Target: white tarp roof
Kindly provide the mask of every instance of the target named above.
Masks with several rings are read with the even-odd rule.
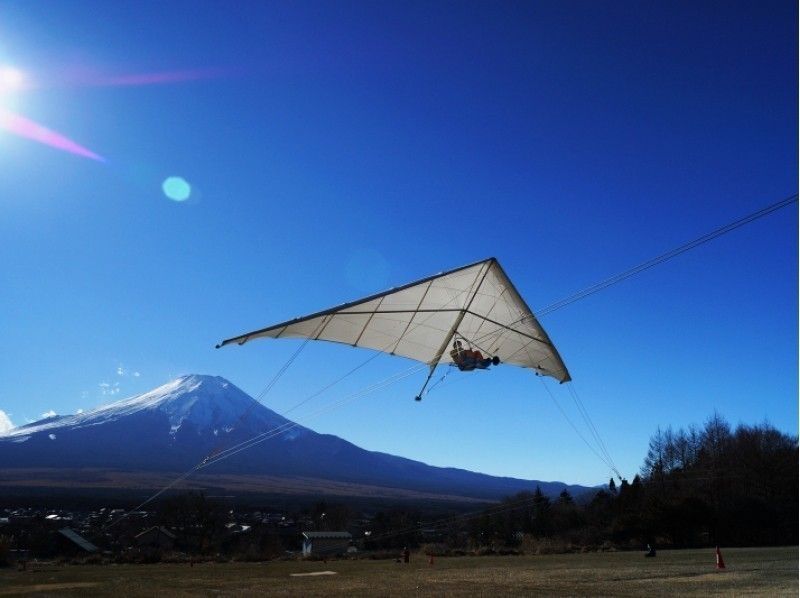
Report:
[[[308,338],[342,343],[377,350],[434,365],[451,362],[449,352],[454,338],[462,338],[488,356],[498,356],[502,362],[530,368],[563,382],[570,381],[570,376],[555,347],[496,259],[485,260],[330,309],[224,340],[218,347],[233,343],[243,344],[255,338]]]

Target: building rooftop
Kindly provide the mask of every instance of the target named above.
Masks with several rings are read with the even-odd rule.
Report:
[[[174,540],[177,536],[167,529],[163,527],[157,526],[153,526],[139,533],[134,537],[137,539],[155,530],[161,533]]]
[[[352,534],[348,532],[344,531],[322,531],[318,532],[310,531],[305,531],[301,534],[307,539],[348,539],[348,540],[352,538]]]
[[[57,531],[63,536],[74,543],[87,552],[97,552],[98,548],[73,530],[69,528],[63,528]]]

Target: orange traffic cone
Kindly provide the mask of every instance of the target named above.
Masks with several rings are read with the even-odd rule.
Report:
[[[725,564],[718,545],[716,548],[716,568],[719,569],[726,569]]]

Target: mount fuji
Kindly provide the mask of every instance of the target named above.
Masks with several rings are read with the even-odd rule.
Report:
[[[151,481],[154,486],[197,465],[202,459],[276,428],[282,431],[218,463],[210,463],[199,471],[193,486],[284,495],[333,493],[353,496],[493,500],[539,485],[544,493],[554,496],[566,488],[574,495],[589,488],[561,483],[498,477],[452,468],[442,468],[383,453],[364,450],[336,436],[314,432],[271,411],[222,377],[188,374],[151,391],[76,415],[51,417],[9,430],[0,436],[0,487],[50,484],[62,487],[133,487]]]

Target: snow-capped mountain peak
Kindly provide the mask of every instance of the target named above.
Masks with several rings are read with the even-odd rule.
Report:
[[[0,471],[18,471],[28,479],[34,469],[37,489],[47,471],[58,484],[93,487],[99,479],[113,487],[122,479],[139,480],[140,472],[186,472],[204,463],[203,475],[223,475],[212,487],[249,488],[272,495],[284,493],[284,481],[292,493],[345,492],[367,496],[398,496],[398,490],[438,494],[448,494],[491,499],[534,487],[530,481],[492,477],[456,469],[432,467],[416,461],[365,450],[335,436],[313,432],[278,415],[223,378],[212,376],[188,375],[169,382],[153,390],[79,414],[45,419],[0,434]],[[535,482],[552,495],[557,495],[565,486],[559,483]],[[224,454],[224,458],[208,460]]]
[[[192,374],[180,377],[150,391],[87,411],[79,414],[45,419],[12,429],[1,436],[21,437],[61,427],[79,428],[110,422],[139,412],[158,411],[167,416],[170,426],[170,433],[174,434],[189,421],[197,432],[203,434],[210,433],[219,434],[231,431],[246,422],[247,427],[261,429],[272,426],[281,426],[288,421],[261,405],[237,387],[222,377]]]

